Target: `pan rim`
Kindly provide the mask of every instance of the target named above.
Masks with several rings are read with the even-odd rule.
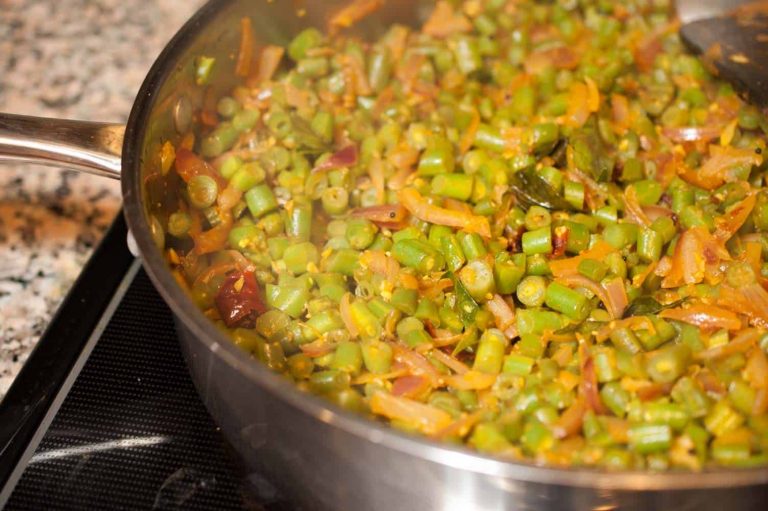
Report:
[[[599,469],[546,467],[524,462],[512,462],[486,456],[464,447],[448,445],[397,431],[384,425],[339,409],[322,399],[299,391],[289,382],[250,358],[226,338],[198,309],[173,278],[160,251],[154,243],[143,209],[140,173],[141,167],[142,141],[146,134],[146,127],[159,91],[182,54],[195,40],[195,32],[238,0],[209,0],[183,26],[160,53],[147,75],[138,93],[128,120],[122,155],[123,172],[122,188],[126,221],[141,253],[142,263],[154,285],[174,314],[191,332],[195,338],[233,369],[240,372],[279,399],[317,420],[328,423],[362,439],[432,462],[492,477],[526,482],[608,490],[633,491],[705,490],[768,484],[768,467],[759,468],[727,469],[720,468],[695,472],[608,471]]]

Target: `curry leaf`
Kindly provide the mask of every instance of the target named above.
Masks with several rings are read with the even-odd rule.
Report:
[[[513,174],[511,178],[510,187],[517,200],[519,206],[526,210],[532,206],[536,205],[553,210],[570,210],[574,208],[566,201],[562,197],[550,184],[537,174],[534,169],[526,169]]]
[[[657,314],[663,310],[680,306],[686,301],[684,299],[664,305],[663,305],[651,296],[642,296],[634,300],[625,311],[623,317],[625,318],[633,316],[653,315]]]
[[[572,135],[570,141],[573,149],[574,161],[575,166],[580,170],[590,175],[597,181],[605,181],[611,178],[615,163],[615,159],[609,151],[600,134],[595,121],[591,118],[590,122],[586,123],[583,127]]]

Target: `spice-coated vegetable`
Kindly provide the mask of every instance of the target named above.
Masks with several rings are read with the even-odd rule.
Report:
[[[236,72],[245,82],[214,102],[201,131],[187,135],[179,145],[163,144],[158,160],[169,186],[183,185],[182,199],[162,220],[169,260],[200,306],[244,350],[307,390],[326,396],[336,404],[408,431],[466,445],[487,454],[551,465],[588,465],[610,469],[700,470],[713,465],[751,466],[768,463],[768,201],[764,157],[768,121],[683,49],[668,3],[648,0],[553,2],[491,0],[439,1],[420,29],[394,25],[376,41],[362,41],[343,32],[379,2],[356,2],[333,18],[330,31],[309,27],[285,47],[256,48],[250,21],[244,19]],[[222,67],[202,55],[197,62],[197,81],[203,88]]]

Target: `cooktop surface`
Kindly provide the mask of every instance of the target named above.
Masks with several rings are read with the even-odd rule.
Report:
[[[118,218],[0,406],[0,506],[8,510],[67,509],[143,509],[166,510],[244,509],[272,511],[293,509],[268,481],[255,474],[245,476],[195,391],[177,341],[172,316],[139,265],[126,251],[124,221]]]

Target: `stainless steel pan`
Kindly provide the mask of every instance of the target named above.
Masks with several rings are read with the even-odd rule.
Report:
[[[380,510],[492,510],[639,509],[708,510],[729,506],[735,509],[764,509],[768,500],[768,469],[720,470],[696,474],[682,473],[607,472],[573,469],[554,469],[497,460],[463,449],[412,437],[348,414],[315,397],[299,392],[288,382],[252,360],[231,343],[203,316],[172,278],[157,244],[163,244],[156,227],[167,215],[163,205],[173,201],[177,190],[160,185],[159,147],[166,139],[176,143],[192,124],[203,100],[203,91],[194,82],[194,59],[200,55],[216,57],[215,93],[222,93],[231,87],[241,16],[250,16],[261,43],[283,44],[305,26],[323,26],[326,16],[350,0],[225,0],[209,2],[182,28],[158,58],[142,86],[123,134],[122,126],[0,115],[0,158],[40,162],[73,167],[121,179],[126,217],[149,275],[175,315],[180,342],[196,386],[211,413],[252,474],[258,471],[269,474],[272,482],[309,509]],[[416,25],[431,2],[424,0],[389,0],[383,9],[354,29],[360,34],[372,36],[394,21]]]

